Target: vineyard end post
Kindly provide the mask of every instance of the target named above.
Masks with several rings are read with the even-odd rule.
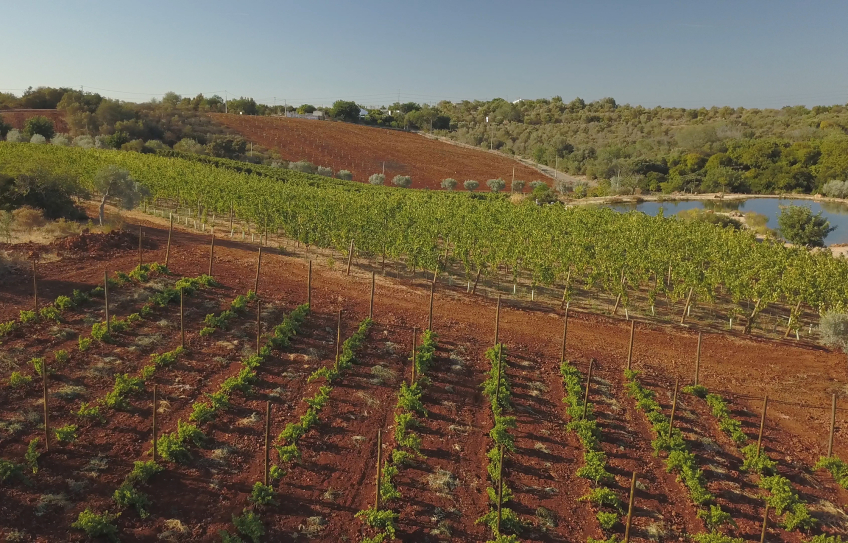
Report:
[[[633,348],[635,332],[635,319],[631,323],[630,335],[628,351],[627,360],[627,370],[631,370]]]
[[[152,438],[153,442],[152,457],[153,461],[155,462],[157,458],[157,430],[156,421],[157,399],[157,392],[158,386],[154,384],[153,389],[153,397],[152,420]]]
[[[264,444],[264,484],[269,486],[270,459],[269,461],[270,434],[271,414],[271,401],[266,401],[266,414]]]
[[[257,314],[256,327],[257,331],[256,342],[256,354],[258,355],[260,351],[261,347],[261,336],[262,332],[261,313],[261,299],[257,298]]]
[[[138,256],[139,261],[138,263],[140,269],[143,263],[143,256],[142,254],[143,250],[142,243],[143,231],[143,227],[139,226],[138,243]]]
[[[832,403],[831,416],[829,437],[828,444],[828,450],[827,457],[829,458],[833,456],[833,450],[836,416],[837,398],[836,394],[832,394]]]
[[[107,330],[107,334],[111,334],[111,326],[109,314],[108,281],[108,271],[104,270],[104,292],[105,314]]]
[[[169,261],[171,242],[173,227],[173,213],[171,213],[169,222],[170,222],[167,242],[166,249],[165,262],[165,266],[167,269],[169,265]]]
[[[499,293],[498,296],[496,310],[495,323],[494,344],[497,345],[499,338],[499,321],[501,305],[501,296]]]
[[[637,475],[638,474],[634,471],[632,475],[629,498],[628,513],[627,513],[625,530],[624,543],[629,543],[630,537],[630,532],[632,521],[632,516],[635,494]]]
[[[258,287],[259,287],[260,271],[261,267],[262,251],[261,245],[258,250],[258,255],[256,273],[254,288],[254,292],[257,296],[259,294]]]
[[[766,503],[763,519],[762,529],[761,534],[760,543],[765,543],[765,539],[767,531],[768,525],[769,505],[770,504]]]
[[[764,398],[760,426],[758,436],[756,457],[759,457],[761,447],[764,428],[765,423],[768,404],[768,394]]]
[[[348,259],[346,275],[349,276],[350,274],[352,259],[354,248],[354,241],[352,238],[351,241],[349,251],[349,255]]]
[[[337,331],[336,343],[335,364],[336,368],[338,368],[339,361],[340,357],[341,341],[341,330],[342,314],[342,310],[340,309],[338,310]]]
[[[699,380],[700,364],[701,356],[702,336],[702,332],[699,332],[698,337],[696,356],[695,373],[694,384],[695,386],[699,385]]]
[[[568,307],[566,306],[564,318],[564,324],[562,340],[561,351],[561,364],[565,362],[566,348],[567,335],[568,325]]]
[[[377,454],[376,477],[375,506],[375,511],[379,511],[380,507],[381,466],[382,462],[382,430],[378,428],[377,437]]]
[[[49,431],[48,408],[48,395],[47,372],[47,361],[45,357],[41,363],[42,369],[43,396],[44,414],[44,422],[45,444],[45,451],[49,452]]]
[[[180,287],[180,323],[181,343],[181,347],[185,350],[185,339],[184,316],[184,289]]]
[[[435,281],[431,283],[429,306],[428,329],[431,330],[433,329],[433,309],[434,299],[435,285]]]
[[[499,408],[499,397],[501,380],[502,366],[502,345],[495,344],[497,349],[498,349],[497,368],[496,391],[495,406]]]
[[[585,388],[582,417],[585,421],[587,414],[587,408],[590,389],[590,385],[592,376],[593,367],[595,360],[591,357],[590,361]]]
[[[496,534],[500,536],[500,532],[502,516],[503,488],[503,475],[504,453],[504,447],[502,443],[500,446],[499,458],[498,481],[498,494],[497,515]]]
[[[675,383],[673,395],[673,400],[671,413],[670,417],[668,437],[671,438],[676,410],[678,400],[679,382],[679,377],[675,379]]]
[[[307,304],[312,311],[312,304],[311,300],[312,296],[312,262],[313,261],[309,260],[308,265],[307,288]]]
[[[34,310],[37,314],[38,310],[38,300],[37,277],[37,266],[36,261],[37,260],[33,259],[32,266],[33,285],[34,303]]]
[[[215,236],[213,230],[211,237],[210,252],[208,270],[208,274],[211,278],[213,274],[214,249],[215,247]]]
[[[374,306],[375,286],[375,275],[376,275],[374,271],[372,271],[371,285],[371,289],[369,309],[369,319],[373,319]]]
[[[416,375],[416,342],[417,328],[413,326],[412,337],[412,370],[411,385],[415,383]]]

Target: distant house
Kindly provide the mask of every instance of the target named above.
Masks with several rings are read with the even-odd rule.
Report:
[[[291,118],[296,118],[314,120],[326,120],[326,113],[322,110],[316,110],[309,114],[301,114],[294,112],[286,112],[286,117]]]
[[[368,114],[368,110],[361,108],[360,107],[359,118],[361,119],[367,116]]]

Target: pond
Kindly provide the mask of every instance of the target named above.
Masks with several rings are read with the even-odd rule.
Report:
[[[781,206],[795,205],[809,207],[814,214],[820,212],[836,229],[825,238],[825,245],[841,244],[848,243],[848,205],[841,203],[792,198],[754,198],[742,200],[711,200],[655,201],[646,201],[639,203],[622,203],[605,205],[617,211],[624,212],[636,210],[655,217],[661,208],[666,217],[674,215],[681,211],[695,209],[705,209],[721,212],[728,212],[737,211],[743,214],[750,212],[755,212],[768,217],[767,226],[772,229],[776,229]]]

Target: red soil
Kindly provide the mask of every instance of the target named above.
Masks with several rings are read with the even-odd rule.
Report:
[[[231,114],[210,114],[216,121],[236,131],[249,140],[276,151],[285,159],[291,161],[307,160],[318,166],[331,167],[335,172],[344,169],[351,171],[355,181],[366,182],[371,174],[382,172],[385,163],[386,185],[396,175],[412,176],[412,188],[441,189],[440,182],[447,177],[459,181],[458,190],[462,190],[462,183],[469,178],[480,182],[480,190],[488,190],[484,183],[489,179],[502,178],[509,184],[515,171],[515,178],[528,182],[539,179],[551,182],[543,173],[501,155],[432,140],[413,133],[346,123],[277,117],[242,116]]]
[[[54,125],[54,129],[56,133],[67,133],[69,129],[63,112],[53,109],[21,109],[19,110],[12,110],[0,111],[0,117],[7,123],[11,125],[16,129],[21,130],[24,128],[26,122],[30,117],[37,116],[42,116],[51,120]]]
[[[169,519],[179,519],[189,530],[184,539],[214,541],[218,529],[232,529],[231,515],[246,507],[252,483],[261,479],[264,404],[273,402],[272,437],[305,411],[301,398],[310,395],[320,383],[306,384],[305,377],[318,367],[332,363],[335,313],[343,308],[345,337],[368,312],[371,272],[355,266],[350,277],[328,267],[313,253],[313,310],[292,346],[274,354],[261,369],[253,395],[233,397],[233,407],[204,429],[210,442],[189,464],[170,464],[143,489],[151,498],[150,518],[142,519],[130,509],[117,520],[124,541],[156,541]],[[303,458],[276,487],[279,504],[259,513],[271,541],[291,541],[306,534],[310,517],[322,517],[318,541],[353,540],[366,531],[353,515],[373,502],[374,434],[381,425],[391,445],[394,407],[400,380],[409,370],[410,329],[426,326],[429,283],[407,275],[400,279],[378,277],[374,321],[355,367],[334,390],[317,426],[300,441]],[[488,367],[483,355],[492,340],[495,301],[438,283],[433,317],[439,347],[423,402],[430,413],[419,429],[426,458],[397,475],[396,483],[403,497],[391,507],[400,514],[399,535],[405,541],[436,541],[446,539],[431,533],[444,520],[458,541],[485,541],[489,533],[473,521],[487,511],[485,449],[490,446],[491,411],[479,388]],[[590,488],[574,474],[582,464],[580,444],[564,430],[563,392],[558,372],[562,317],[545,306],[504,300],[499,334],[509,350],[509,378],[514,390],[517,451],[505,463],[505,477],[516,496],[511,506],[531,526],[521,539],[536,541],[572,541],[601,536],[592,506],[576,500]],[[764,445],[831,533],[847,533],[844,514],[832,512],[827,504],[844,504],[847,494],[825,473],[810,470],[826,445],[831,393],[845,394],[844,356],[821,349],[710,333],[703,337],[701,383],[730,398],[749,435],[755,433],[762,394],[768,391],[771,401]],[[132,396],[130,410],[110,416],[105,424],[82,428],[76,444],[54,446],[42,457],[32,485],[0,485],[0,531],[26,530],[33,541],[83,541],[83,535],[69,526],[84,507],[116,510],[110,496],[136,460],[143,459],[150,440],[149,395]],[[622,373],[630,326],[621,320],[572,311],[566,354],[585,373],[589,357],[596,358],[598,416],[619,495],[625,496],[631,470],[638,470],[643,485],[637,494],[634,541],[648,541],[658,528],[665,530],[669,541],[704,528],[684,488],[651,453],[649,424],[625,392]],[[236,371],[243,346],[252,345],[254,329],[249,315],[207,339],[197,335],[204,313],[221,311],[235,295],[253,287],[256,247],[225,239],[216,241],[214,277],[224,286],[197,294],[188,304],[190,354],[154,377],[168,406],[159,419],[161,431],[174,431],[177,419],[187,420],[192,403]],[[51,391],[63,384],[85,386],[84,398],[51,404],[52,426],[75,422],[69,410],[110,390],[113,377],[92,373],[96,360],[117,356],[121,372],[135,373],[149,354],[176,347],[179,334],[156,323],[161,319],[174,322],[174,307],[157,310],[156,316],[120,336],[116,346],[94,345],[91,352],[79,353],[74,346],[77,334],[89,331],[91,319],[103,318],[96,302],[61,326],[73,333],[60,340],[48,324],[35,324],[20,330],[2,346],[24,369],[29,359],[65,347],[72,359],[52,377]],[[755,537],[762,506],[754,480],[738,472],[741,460],[735,446],[722,436],[700,399],[684,397],[678,420],[700,461],[712,492],[739,523],[742,536]],[[638,324],[633,359],[646,385],[656,390],[664,410],[671,405],[666,392],[677,375],[685,382],[692,372],[697,334],[684,328]],[[130,270],[137,262],[136,247],[103,243],[111,249],[39,265],[40,299],[48,300],[77,288],[90,288],[102,278],[103,269]],[[262,265],[260,293],[275,312],[262,319],[269,326],[306,298],[306,261],[294,248],[286,251],[270,249]],[[0,432],[0,457],[21,463],[27,440],[40,435],[38,383],[20,391],[0,388],[0,420],[7,421],[16,413],[35,412],[35,419],[12,437]],[[175,229],[170,268],[180,275],[204,274],[208,265],[208,237]],[[31,306],[29,273],[24,270],[0,280],[0,322]],[[164,260],[166,221],[145,216],[129,222],[143,222],[149,243],[144,260]],[[50,510],[50,523],[33,513],[42,495],[66,493],[69,507]],[[440,495],[427,481],[438,468],[452,473],[459,486]],[[84,476],[85,466],[98,454],[109,462],[99,476]],[[835,450],[842,458],[848,456],[847,429],[838,423]],[[557,524],[542,531],[537,515],[542,506],[552,512]],[[152,350],[140,349],[138,339],[157,334],[164,336]],[[371,369],[378,364],[397,376],[377,383]],[[134,311],[139,302],[127,298],[115,311],[119,316]],[[796,543],[798,536],[775,528],[772,539]],[[81,495],[70,492],[67,479],[89,482]],[[2,378],[17,369],[5,363]]]

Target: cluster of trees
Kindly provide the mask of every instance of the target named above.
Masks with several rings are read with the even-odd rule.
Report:
[[[513,103],[500,99],[489,101],[440,102],[435,108],[452,119],[451,128],[443,134],[463,143],[497,149],[507,154],[524,156],[567,173],[600,180],[599,187],[590,192],[598,195],[643,192],[670,192],[810,193],[820,191],[829,180],[848,178],[848,107],[840,105],[807,108],[800,106],[779,109],[713,108],[690,109],[618,105],[612,97],[588,103],[578,98],[567,103],[558,97],[548,100],[523,100]]]

